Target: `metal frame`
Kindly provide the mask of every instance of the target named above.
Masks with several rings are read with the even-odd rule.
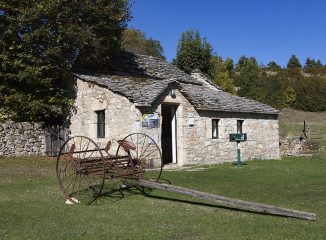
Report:
[[[162,172],[163,164],[161,150],[155,141],[148,135],[141,133],[133,133],[118,141],[119,145],[115,155],[109,155],[109,149],[111,144],[110,140],[105,148],[101,148],[90,138],[83,136],[76,136],[68,139],[63,145],[57,158],[56,171],[60,188],[65,197],[71,202],[76,203],[84,203],[89,204],[95,201],[100,195],[103,189],[105,179],[129,179],[138,180],[144,178],[144,174],[147,169],[156,168],[158,171],[156,182],[160,177]]]

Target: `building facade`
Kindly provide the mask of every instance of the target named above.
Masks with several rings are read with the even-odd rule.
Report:
[[[270,106],[251,100],[231,95],[223,91],[198,71],[189,76],[174,66],[153,57],[127,54],[119,62],[115,71],[105,73],[81,72],[76,73],[76,94],[75,111],[71,119],[71,124],[70,128],[72,136],[83,135],[93,139],[103,147],[110,139],[113,144],[112,149],[116,149],[117,140],[122,139],[130,133],[146,133],[154,139],[161,149],[165,164],[187,165],[192,164],[211,164],[225,162],[232,162],[236,160],[236,142],[229,142],[229,134],[238,132],[247,133],[247,141],[241,143],[241,156],[243,160],[254,159],[279,159],[278,111]],[[154,116],[155,125],[143,124],[147,116]]]

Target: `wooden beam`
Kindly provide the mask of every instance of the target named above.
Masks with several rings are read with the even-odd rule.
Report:
[[[213,201],[221,205],[248,211],[275,215],[286,216],[296,218],[300,218],[310,220],[316,220],[316,214],[307,212],[300,211],[277,207],[269,205],[262,204],[245,201],[237,199],[234,199],[207,193],[189,189],[172,185],[160,183],[152,181],[146,180],[139,180],[139,185],[145,187],[164,190],[171,192],[177,193],[207,200]]]

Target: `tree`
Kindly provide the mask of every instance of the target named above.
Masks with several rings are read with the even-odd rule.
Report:
[[[254,65],[258,67],[258,63],[255,57],[251,57],[249,58],[244,55],[242,55],[239,59],[237,65],[236,70],[239,71],[245,66],[247,67],[251,62],[252,66]]]
[[[246,97],[257,100],[261,99],[260,95],[262,94],[262,91],[257,90],[261,83],[260,78],[261,80],[263,72],[259,67],[257,61],[254,57],[250,57],[250,58],[243,56],[241,56],[238,62],[237,69],[239,69],[239,71],[235,79],[236,86],[239,87],[237,94],[241,96]]]
[[[296,55],[293,54],[290,58],[287,64],[287,68],[301,68],[302,66],[299,60],[296,56]]]
[[[294,88],[294,87],[289,84],[288,84],[286,88],[283,89],[283,107],[294,107],[294,105],[296,101],[296,92]]]
[[[307,59],[306,57],[306,61],[304,67],[305,68],[311,68],[316,67],[316,61],[315,60],[310,58],[309,56]]]
[[[267,69],[272,71],[276,71],[281,70],[281,67],[274,61],[272,61],[267,64]]]
[[[232,93],[235,93],[235,87],[233,82],[229,75],[229,73],[226,67],[226,65],[222,60],[222,58],[217,56],[213,56],[211,59],[211,66],[209,70],[209,74],[210,76],[216,84],[222,88],[222,90]]]
[[[305,59],[307,60],[306,61],[304,67],[304,72],[309,73],[315,75],[323,75],[325,74],[325,70],[319,58],[317,61],[314,59],[309,57]]]
[[[288,76],[283,71],[279,71],[275,74],[267,74],[258,66],[257,62],[252,58],[246,58],[242,65],[241,69],[236,76],[236,83],[239,88],[238,95],[259,101],[267,104],[277,108],[291,107],[295,106],[296,97],[296,93],[293,87],[294,81],[290,80]],[[271,66],[275,66],[274,64]]]
[[[124,50],[137,54],[147,55],[156,57],[161,59],[165,59],[164,55],[163,54],[163,49],[159,41],[151,38],[147,39],[145,35],[142,31],[135,29],[127,29],[123,32],[121,45]]]
[[[326,80],[323,78],[312,76],[313,77],[306,78],[302,78],[298,81],[297,82],[295,86],[295,91],[297,96],[296,99],[295,108],[300,110],[307,111],[326,111],[326,98],[324,97],[326,89]]]
[[[294,103],[295,99],[295,93],[293,89],[289,84],[289,83],[281,72],[277,72],[279,73],[275,75],[271,75],[263,74],[262,75],[257,84],[259,86],[255,89],[258,93],[259,99],[255,99],[277,108],[281,109],[285,107],[290,107]]]
[[[239,60],[238,60],[236,69],[239,71],[245,64],[245,63],[248,59],[245,55],[241,55],[243,56],[240,56]]]
[[[230,77],[231,77],[233,76],[234,66],[233,60],[229,57],[228,56],[225,60],[225,67],[228,72]]]
[[[188,30],[190,31],[183,32],[178,42],[177,48],[176,59],[172,62],[176,65],[181,69],[188,73],[189,73],[193,70],[198,69],[204,73],[208,73],[210,65],[210,59],[212,55],[212,49],[211,45],[207,42],[205,38],[201,38],[199,32],[192,30]]]
[[[98,69],[103,69],[108,65],[110,58],[120,47],[121,34],[130,18],[129,4],[127,0],[73,0],[69,1],[63,0],[35,0],[31,1],[9,0],[0,0],[0,69],[0,101],[1,111],[7,118],[17,121],[32,121],[47,120],[55,118],[61,118],[69,114],[72,101],[72,96],[68,90],[73,82],[72,67],[78,67]]]

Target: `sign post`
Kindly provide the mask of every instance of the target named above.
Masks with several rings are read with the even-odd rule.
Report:
[[[247,134],[245,133],[232,133],[234,134],[229,134],[229,138],[230,142],[237,142],[237,163],[236,163],[238,167],[241,167],[242,165],[241,159],[240,142],[246,141],[247,139]]]

